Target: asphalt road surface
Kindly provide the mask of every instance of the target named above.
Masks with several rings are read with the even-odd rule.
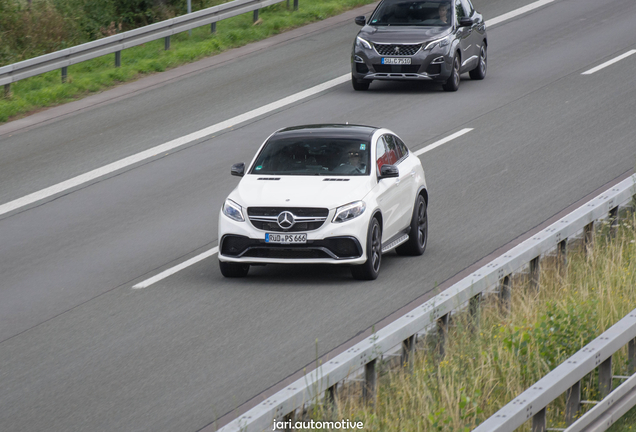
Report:
[[[459,91],[451,94],[434,85],[374,82],[368,92],[355,92],[347,82],[27,206],[0,215],[0,431],[198,431],[315,360],[316,352],[327,353],[464,269],[635,166],[636,54],[588,75],[582,73],[636,48],[636,4],[631,0],[557,0],[541,8],[489,28],[488,73],[484,82],[463,76]],[[216,246],[218,209],[238,180],[228,174],[233,162],[248,162],[264,139],[276,129],[294,124],[345,122],[389,127],[415,151],[467,127],[473,130],[421,156],[430,192],[428,249],[422,258],[385,257],[379,279],[372,282],[353,281],[346,267],[272,266],[253,268],[244,280],[223,279],[214,255],[140,290],[132,286]],[[220,122],[348,73],[351,44],[358,28],[351,17],[372,10],[368,8],[253,45],[189,67],[148,78],[65,107],[57,108],[0,128],[0,206],[73,177]],[[530,2],[475,0],[476,7],[488,20]]]

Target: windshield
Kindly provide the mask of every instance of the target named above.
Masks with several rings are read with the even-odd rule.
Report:
[[[443,27],[450,26],[451,22],[451,8],[449,0],[423,1],[384,0],[379,6],[369,20],[369,24],[375,26],[430,26]]]
[[[288,138],[278,139],[274,137],[268,141],[258,156],[249,174],[286,175],[313,175],[348,176],[369,175],[369,143],[359,139],[309,138]]]

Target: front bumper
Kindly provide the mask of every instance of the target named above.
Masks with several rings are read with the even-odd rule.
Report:
[[[238,222],[230,219],[220,211],[219,217],[219,249],[218,256],[219,260],[225,262],[295,264],[363,264],[366,260],[365,251],[368,221],[368,215],[364,214],[352,220],[341,223],[331,223],[335,210],[330,210],[326,223],[317,230],[307,231],[307,244],[271,244],[265,242],[265,235],[267,231],[255,228],[249,220]]]
[[[352,56],[352,76],[358,80],[416,80],[444,82],[450,77],[452,70],[452,58],[445,46],[441,48],[437,46],[430,50],[419,49],[414,55],[407,56],[387,55],[380,55],[375,48],[371,49],[363,48],[355,44]],[[388,65],[382,64],[382,58],[411,58],[411,65]]]

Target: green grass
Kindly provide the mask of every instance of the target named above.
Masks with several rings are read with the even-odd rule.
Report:
[[[424,431],[457,432],[470,431],[622,318],[636,307],[636,218],[630,217],[622,222],[616,239],[608,239],[606,226],[597,234],[595,246],[588,256],[581,248],[569,254],[567,270],[564,275],[556,267],[554,258],[548,257],[542,260],[541,288],[538,292],[527,287],[527,277],[517,277],[513,286],[511,313],[502,308],[495,295],[486,299],[480,311],[480,321],[476,330],[474,322],[467,313],[454,314],[448,333],[445,357],[439,358],[436,338],[429,337],[419,346],[412,375],[402,368],[390,369],[381,377],[375,404],[367,406],[360,398],[360,384],[354,383],[341,387],[337,410],[318,404],[310,414],[315,420],[344,419],[364,422],[364,431]],[[561,396],[547,408],[548,427],[565,428],[564,414],[565,397]],[[600,400],[597,371],[587,375],[582,381],[582,400]],[[626,346],[614,355],[613,374],[628,375]],[[615,431],[636,431],[633,411]],[[532,423],[528,421],[519,431],[529,431]],[[582,405],[582,411],[588,409],[591,405]]]
[[[163,39],[122,51],[121,68],[114,68],[114,54],[105,56],[70,66],[68,70],[68,82],[61,84],[61,71],[54,71],[16,82],[11,85],[11,97],[0,99],[0,123],[15,119],[39,109],[79,99],[93,93],[154,73],[160,72],[274,35],[313,22],[318,21],[356,7],[373,2],[373,0],[300,0],[298,11],[289,10],[284,2],[262,9],[259,13],[260,23],[255,26],[252,21],[252,12],[218,22],[216,34],[210,34],[210,26],[193,29],[191,38],[186,32],[171,37],[171,50],[165,51]]]

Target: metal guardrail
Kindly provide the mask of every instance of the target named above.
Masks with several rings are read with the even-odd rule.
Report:
[[[364,368],[364,393],[367,398],[374,397],[376,382],[376,364],[383,354],[402,344],[402,362],[410,361],[414,348],[415,335],[436,323],[442,330],[439,335],[444,336],[450,313],[468,304],[471,311],[476,311],[482,296],[491,286],[501,286],[500,294],[504,300],[509,299],[509,288],[513,272],[529,263],[531,280],[538,284],[540,256],[556,248],[564,261],[568,238],[573,237],[583,230],[586,242],[592,242],[594,222],[605,217],[617,218],[619,204],[626,202],[636,195],[636,175],[633,175],[493,261],[428,301],[314,370],[220,429],[227,432],[272,430],[272,421],[279,421],[284,418],[293,419],[296,411],[322,394],[334,397],[338,382],[346,379],[353,371]],[[591,360],[597,366],[611,357],[612,349],[621,347],[636,335],[625,331],[619,339],[603,340],[592,347]],[[514,403],[515,413],[514,418],[526,421],[541,409],[538,405],[528,404],[522,399]],[[552,400],[569,388],[575,385],[589,370],[563,380],[564,390],[551,390],[549,394]],[[490,432],[513,430],[511,426],[497,428],[485,426],[477,430]],[[633,328],[636,333],[636,319],[629,317],[635,322]],[[532,394],[536,394],[537,390],[531,388]]]
[[[68,66],[105,55],[115,53],[115,65],[119,67],[121,60],[121,50],[159,39],[164,38],[166,51],[170,46],[170,36],[179,33],[199,27],[210,24],[212,33],[216,28],[216,22],[248,12],[254,12],[254,21],[258,20],[258,12],[261,8],[285,1],[286,0],[235,0],[230,2],[118,34],[9,65],[0,68],[0,85],[5,85],[5,96],[10,92],[10,84],[23,79],[59,69],[62,71],[62,81],[65,82]],[[298,9],[298,0],[294,0],[294,10]]]

